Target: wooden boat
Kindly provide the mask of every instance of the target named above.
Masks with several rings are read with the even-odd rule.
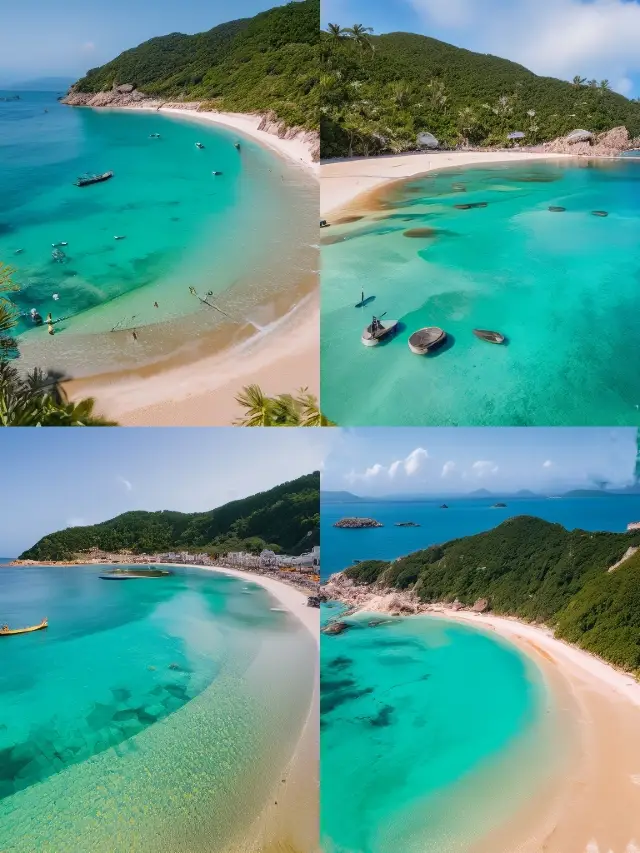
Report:
[[[42,622],[38,625],[17,629],[9,629],[8,626],[0,626],[0,636],[4,636],[24,634],[33,632],[44,629],[48,627],[48,619],[44,618]]]
[[[473,329],[473,334],[478,338],[494,344],[502,344],[505,340],[505,336],[498,332],[494,331],[479,329]]]
[[[593,211],[592,210],[592,215],[600,217],[606,217],[609,215],[607,211],[597,210]]]
[[[397,327],[398,320],[386,320],[382,322],[381,318],[373,317],[371,324],[364,328],[361,339],[364,346],[370,347],[375,346],[383,340],[391,336]]]
[[[488,202],[476,202],[472,203],[464,204],[458,204],[454,205],[454,209],[465,210],[479,208],[484,208],[488,206]]]
[[[565,212],[567,208],[560,206],[551,206],[547,209],[551,212]]]
[[[447,336],[445,331],[438,327],[425,327],[415,332],[410,336],[408,344],[410,350],[415,354],[423,355],[433,350],[443,343]]]
[[[99,175],[85,175],[78,178],[75,183],[76,186],[81,187],[106,181],[114,176],[113,170]]]

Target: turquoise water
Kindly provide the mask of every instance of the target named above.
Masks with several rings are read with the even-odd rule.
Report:
[[[277,773],[285,766],[308,711],[313,680],[315,648],[311,637],[295,618],[281,611],[262,587],[200,570],[178,569],[173,577],[112,582],[99,581],[100,567],[4,568],[0,620],[19,627],[50,619],[47,631],[2,639],[0,678],[0,849],[10,851],[163,851],[221,851],[226,845],[243,838],[271,792]]]
[[[342,425],[639,425],[640,380],[635,353],[640,334],[640,164],[629,160],[533,163],[444,170],[397,185],[383,197],[382,208],[356,223],[334,225],[323,234],[322,265],[322,398],[325,415]],[[449,334],[448,343],[431,357],[415,357],[406,346],[410,333],[426,325],[442,326]],[[362,347],[359,336],[373,313],[402,321],[395,339],[374,348]],[[508,346],[492,346],[473,337],[472,328],[496,329],[508,337]],[[487,208],[456,210],[454,204],[486,202]],[[354,309],[362,291],[373,300],[366,309]],[[407,229],[434,229],[417,239],[404,236]],[[590,215],[593,210],[608,210],[608,219]],[[565,206],[565,213],[549,213],[548,206]]]
[[[510,517],[530,514],[561,525],[568,529],[580,528],[585,530],[623,532],[629,522],[640,520],[640,495],[620,495],[603,498],[501,498],[507,508],[491,508],[498,498],[467,499],[443,498],[424,501],[385,501],[336,504],[322,503],[321,528],[323,553],[322,566],[323,578],[350,565],[354,559],[392,559],[426,547],[488,530]],[[345,516],[373,517],[383,524],[382,528],[354,530],[333,527],[335,522]],[[422,526],[415,528],[398,528],[393,525],[404,521],[414,521]],[[448,509],[440,509],[441,503],[447,503]]]
[[[239,336],[264,329],[299,299],[294,283],[316,266],[314,242],[317,231],[317,186],[304,170],[288,163],[274,153],[243,137],[240,153],[232,145],[238,136],[231,130],[150,112],[104,111],[66,107],[57,102],[55,93],[27,93],[20,102],[0,103],[0,260],[17,268],[14,279],[21,289],[13,298],[22,315],[20,344],[24,363],[52,366],[80,376],[97,370],[150,363],[187,345],[206,339],[223,324],[232,324]],[[114,170],[113,180],[80,189],[72,184],[80,173]],[[56,337],[48,336],[46,326],[35,328],[27,316],[33,307],[44,317],[70,318],[56,325]],[[228,317],[203,304],[188,291],[191,286],[225,312]],[[63,263],[52,260],[52,243],[67,242]],[[197,140],[206,145],[203,151],[194,147]]]
[[[459,853],[514,812],[553,770],[561,754],[550,727],[555,708],[537,669],[514,648],[476,630],[434,618],[392,619],[377,627],[368,626],[371,615],[347,620],[354,626],[340,636],[323,636],[321,646],[321,802],[323,850],[329,853]],[[324,618],[340,611],[324,607]]]

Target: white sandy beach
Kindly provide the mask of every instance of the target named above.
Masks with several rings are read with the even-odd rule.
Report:
[[[89,396],[97,399],[97,412],[125,426],[229,426],[244,413],[235,398],[244,385],[258,384],[267,395],[295,392],[299,387],[307,387],[312,394],[318,396],[320,383],[319,344],[319,298],[317,292],[303,300],[298,307],[264,334],[255,335],[240,345],[190,363],[169,366],[150,375],[132,370],[126,376],[108,374],[66,382],[66,388],[72,400]]]
[[[320,204],[322,217],[327,217],[344,208],[350,207],[359,196],[383,185],[438,169],[487,163],[500,163],[530,160],[555,159],[566,155],[554,155],[516,151],[469,151],[443,152],[434,151],[427,153],[411,153],[370,158],[359,158],[339,159],[323,162],[320,168]]]
[[[549,629],[490,614],[478,614],[435,606],[421,615],[466,623],[480,630],[494,632],[517,647],[536,663],[555,699],[569,755],[567,765],[559,776],[553,778],[508,822],[477,842],[469,853],[639,853],[640,844],[640,685],[635,679],[592,655],[555,638]],[[360,608],[361,612],[384,611],[384,597],[377,596]]]
[[[309,714],[287,767],[279,769],[274,791],[260,816],[247,831],[247,845],[240,850],[229,850],[224,853],[317,853],[319,849],[319,809],[318,796],[319,774],[319,667],[317,659],[313,693],[310,699]],[[213,566],[200,568],[226,574],[264,587],[278,602],[295,616],[311,634],[319,647],[319,609],[306,606],[307,595],[284,582],[255,573]]]

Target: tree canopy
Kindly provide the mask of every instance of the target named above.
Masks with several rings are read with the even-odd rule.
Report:
[[[487,598],[492,611],[546,624],[555,628],[557,635],[625,669],[640,673],[640,550],[612,572],[607,571],[624,556],[628,548],[640,546],[640,531],[628,533],[591,532],[578,529],[570,531],[559,525],[527,515],[507,520],[492,530],[419,551],[392,562],[364,561],[346,570],[345,574],[357,583],[376,584],[399,589],[413,589],[422,602],[452,602],[456,599],[469,606],[480,598]]]
[[[318,42],[319,0],[303,0],[272,9],[250,18],[231,21],[194,36],[176,33],[154,38],[121,54],[109,63],[89,71],[76,85],[77,91],[90,93],[109,90],[115,85],[132,84],[145,94],[167,99],[191,101],[209,101],[212,109],[244,112],[270,112],[287,125],[318,129]]]
[[[581,126],[597,133],[624,124],[633,136],[640,134],[640,105],[612,91],[608,81],[588,81],[577,75],[572,82],[538,76],[519,64],[490,55],[476,53],[421,35],[406,33],[371,35],[369,28],[358,25],[345,29],[334,23],[321,36],[321,110],[322,156],[368,155],[416,149],[419,134],[432,132],[442,145],[505,145],[510,132],[524,132],[524,144],[535,144],[562,136]]]
[[[137,553],[189,550],[205,551],[213,554],[241,550],[257,553],[267,546],[289,554],[301,554],[319,543],[319,471],[249,497],[231,502],[208,512],[184,513],[165,510],[156,512],[132,511],[96,525],[73,527],[47,535],[21,555],[21,559],[40,560],[70,560],[93,547],[112,552],[127,550]]]

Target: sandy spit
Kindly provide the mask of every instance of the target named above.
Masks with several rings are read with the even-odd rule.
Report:
[[[322,217],[329,217],[339,211],[357,206],[358,197],[384,185],[439,169],[488,163],[508,163],[522,161],[548,160],[570,155],[555,155],[517,151],[499,151],[439,152],[435,151],[427,153],[411,153],[370,158],[354,158],[325,161],[320,167],[320,204]]]

